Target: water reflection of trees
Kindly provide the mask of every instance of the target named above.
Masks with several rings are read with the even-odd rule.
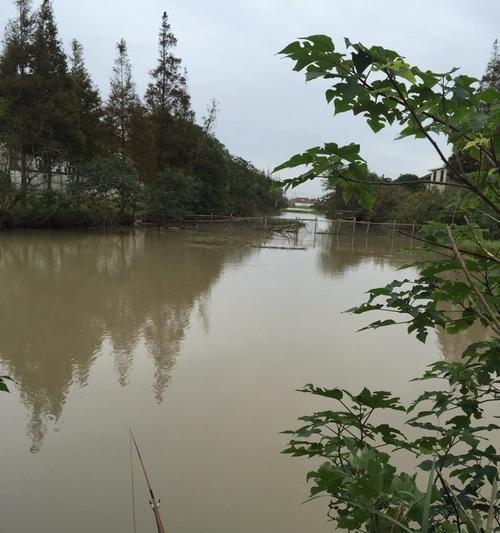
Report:
[[[48,420],[60,419],[70,386],[85,386],[93,362],[104,345],[109,345],[114,357],[114,366],[119,384],[126,385],[139,341],[144,343],[154,363],[153,391],[157,401],[161,400],[189,323],[192,309],[199,302],[207,324],[207,295],[227,263],[241,261],[250,249],[239,246],[204,246],[188,244],[184,233],[164,235],[141,231],[130,233],[97,234],[73,233],[14,233],[3,235],[0,247],[0,322],[1,356],[7,371],[17,382],[22,401],[30,413],[28,432],[35,451],[41,446]]]
[[[383,235],[371,235],[367,236],[357,233],[353,235],[318,235],[316,243],[320,248],[318,259],[319,265],[322,272],[333,277],[341,277],[350,270],[368,261],[374,266],[382,268],[387,266],[398,267],[404,263],[416,259],[419,255],[418,250],[410,250],[416,243],[406,238],[393,237],[389,234]],[[404,254],[400,253],[404,250]]]
[[[353,235],[320,235],[317,244],[321,247],[318,257],[320,269],[326,274],[335,277],[341,277],[347,272],[368,261],[372,266],[382,268],[388,266],[397,268],[406,263],[424,258],[424,252],[420,249],[417,241],[404,238],[392,237],[390,233],[365,236],[358,233]],[[477,321],[470,327],[456,334],[450,334],[441,328],[436,329],[438,349],[442,356],[449,361],[459,360],[467,347],[472,343],[485,338],[490,333]],[[457,306],[446,305],[446,309],[454,313],[459,313],[461,309]],[[452,315],[458,317],[460,314]]]
[[[479,321],[476,321],[466,329],[454,334],[449,334],[442,328],[436,329],[437,335],[438,346],[443,357],[449,361],[459,361],[467,347],[473,343],[484,339],[492,335],[492,331],[482,325]],[[445,310],[452,318],[460,318],[463,310],[459,305],[448,303],[447,304],[441,303],[440,308]],[[452,278],[448,272],[443,275],[448,279]]]
[[[468,346],[473,343],[488,337],[488,330],[482,326],[478,321],[467,329],[455,334],[446,333],[446,331],[442,329],[437,329],[438,345],[441,353],[446,360],[451,361],[459,361],[462,357],[463,353]]]

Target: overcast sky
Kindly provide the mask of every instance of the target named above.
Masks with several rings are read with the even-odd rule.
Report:
[[[368,45],[378,44],[399,51],[412,64],[439,71],[458,66],[467,74],[480,77],[489,58],[493,40],[499,36],[500,1],[496,0],[343,0],[53,0],[61,37],[66,46],[73,37],[84,44],[87,65],[103,96],[107,95],[116,42],[122,37],[127,40],[138,92],[142,95],[148,81],[148,72],[155,64],[157,53],[157,34],[162,12],[166,10],[178,42],[177,52],[187,67],[193,106],[199,121],[204,114],[209,100],[214,97],[221,103],[216,134],[230,151],[249,160],[263,170],[271,169],[295,153],[327,141],[361,143],[361,152],[373,171],[393,178],[408,171],[422,176],[430,168],[439,164],[433,151],[422,141],[393,141],[395,131],[384,131],[374,135],[361,118],[345,114],[335,117],[323,98],[324,86],[319,82],[304,83],[303,74],[291,71],[291,62],[276,56],[278,51],[297,37],[320,33],[330,34],[340,45],[344,36]],[[0,0],[0,23],[2,27],[14,14],[13,1]],[[309,183],[291,194],[321,195],[320,183]],[[37,7],[41,0],[34,0]]]

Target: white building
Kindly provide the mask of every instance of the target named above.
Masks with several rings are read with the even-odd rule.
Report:
[[[28,161],[27,168],[27,174],[28,188],[35,189],[42,189],[47,188],[48,181],[46,173],[41,171],[42,163],[40,159],[36,157]],[[63,191],[73,170],[69,164],[65,163],[58,163],[53,166],[51,170],[51,177],[50,181],[52,190],[57,191]],[[13,186],[21,187],[21,171],[20,162],[16,164],[15,161],[10,167],[10,175]]]
[[[447,183],[451,182],[452,180],[448,178],[448,169],[444,166],[432,169],[430,169],[429,180],[433,183],[427,183],[425,187],[429,190],[438,190],[442,192],[445,188]]]

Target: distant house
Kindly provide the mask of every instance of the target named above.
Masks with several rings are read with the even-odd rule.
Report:
[[[424,177],[432,183],[427,183],[426,186],[427,190],[438,190],[442,192],[445,189],[446,185],[453,181],[448,176],[448,169],[444,166],[432,169],[431,169],[429,174]]]
[[[311,207],[313,206],[315,201],[312,199],[305,197],[297,197],[293,199],[292,200],[292,204],[296,207]]]
[[[42,166],[42,162],[40,158],[34,157],[27,162],[27,177],[28,187],[38,189],[47,188],[49,181],[47,177],[47,172],[41,170]],[[52,166],[50,180],[50,189],[57,191],[63,191],[70,177],[73,173],[73,168],[67,163],[57,163]],[[11,160],[8,164],[12,184],[17,187],[21,187],[21,179],[22,175],[20,162]]]

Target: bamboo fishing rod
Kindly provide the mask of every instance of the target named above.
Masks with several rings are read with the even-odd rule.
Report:
[[[130,434],[132,439],[140,462],[144,475],[149,492],[150,496],[150,501],[155,519],[156,524],[158,533],[166,533],[166,530],[163,524],[159,510],[158,504],[153,491],[140,451],[133,433],[130,429]]]

